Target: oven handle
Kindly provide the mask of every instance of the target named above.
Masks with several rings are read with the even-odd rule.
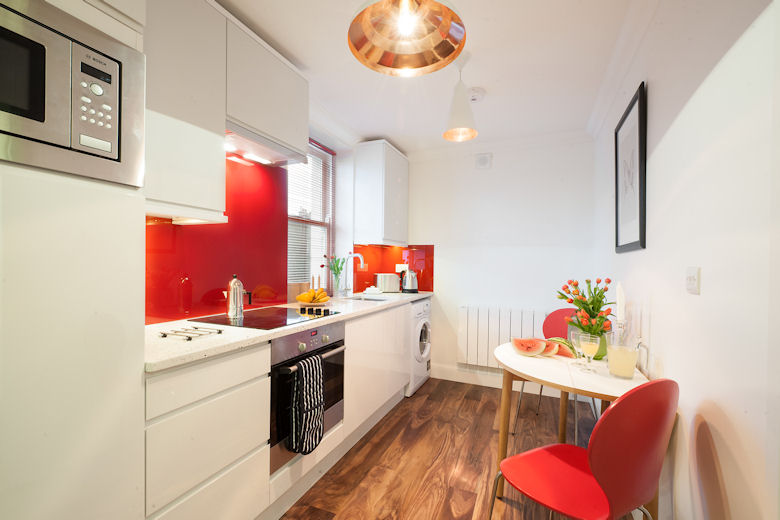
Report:
[[[333,349],[322,355],[321,354],[322,359],[326,359],[332,356],[340,353],[345,351],[346,346],[340,346],[340,347]],[[281,367],[279,370],[280,373],[285,375],[295,373],[298,369],[297,365],[294,365],[290,367]]]

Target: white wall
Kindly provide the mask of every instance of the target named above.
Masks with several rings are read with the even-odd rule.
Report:
[[[593,141],[583,133],[514,140],[500,143],[473,143],[410,155],[410,243],[434,245],[434,297],[432,313],[432,376],[437,377],[500,386],[499,371],[490,369],[479,370],[458,364],[456,331],[459,305],[494,304],[544,310],[560,307],[554,291],[569,277],[595,277],[601,275],[593,270]],[[475,170],[474,153],[493,152],[492,170]]]
[[[777,518],[778,373],[776,320],[770,287],[778,288],[778,150],[780,134],[772,109],[780,100],[777,44],[780,10],[774,4],[740,36],[745,25],[758,16],[766,2],[693,1],[685,2],[662,1],[631,62],[610,88],[614,95],[596,141],[596,192],[612,195],[597,206],[596,227],[611,232],[597,235],[598,263],[624,282],[628,300],[647,306],[650,316],[649,337],[654,375],[673,378],[681,385],[680,412],[667,468],[674,477],[670,488],[662,487],[661,518]],[[644,80],[648,85],[647,250],[616,255],[614,251],[614,200],[613,129],[638,83]],[[685,266],[701,266],[701,296],[688,295],[684,289]]]

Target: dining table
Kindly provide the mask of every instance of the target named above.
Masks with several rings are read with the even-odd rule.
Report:
[[[499,432],[497,462],[497,467],[507,454],[508,435],[513,385],[514,381],[531,381],[560,391],[560,402],[558,432],[558,442],[566,443],[566,429],[569,394],[573,394],[600,399],[602,412],[614,401],[629,390],[648,382],[648,378],[636,368],[632,379],[616,377],[610,374],[606,361],[594,361],[588,364],[592,371],[584,370],[582,366],[575,364],[576,360],[561,356],[530,356],[521,354],[514,346],[509,342],[497,346],[494,351],[494,356],[503,373],[502,389],[499,413]],[[497,497],[503,497],[504,480],[500,480]],[[657,510],[657,505],[651,502],[650,508]]]

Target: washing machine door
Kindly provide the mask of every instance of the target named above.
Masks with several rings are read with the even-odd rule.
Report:
[[[430,358],[430,338],[431,326],[430,322],[427,318],[419,321],[416,327],[416,331],[412,348],[415,357],[418,362],[423,362]]]

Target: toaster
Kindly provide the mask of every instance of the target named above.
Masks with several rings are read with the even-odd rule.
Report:
[[[400,278],[398,274],[392,273],[375,273],[375,286],[384,293],[396,293],[400,292]]]

